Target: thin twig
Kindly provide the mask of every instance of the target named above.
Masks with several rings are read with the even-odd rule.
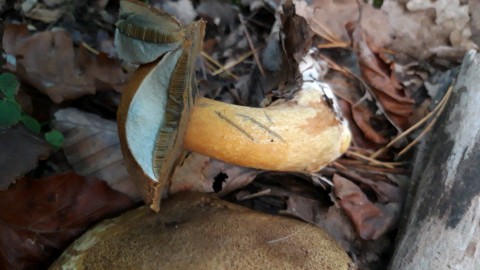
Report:
[[[403,155],[407,152],[414,146],[431,130],[446,106],[447,103],[450,96],[452,92],[453,87],[451,85],[450,87],[441,103],[436,107],[440,107],[440,108],[436,114],[432,119],[431,121],[419,135],[409,144],[403,149],[399,152],[397,156],[399,157]]]
[[[375,158],[381,154],[395,144],[421,126],[427,121],[437,114],[437,113],[442,107],[442,106],[446,101],[448,99],[453,88],[453,82],[448,89],[446,93],[442,99],[433,110],[420,120],[405,131],[400,134],[390,142],[386,145],[378,150],[369,157],[374,158]]]
[[[253,43],[248,31],[247,27],[242,15],[240,14],[239,13],[239,18],[243,28],[246,38],[251,50],[253,53],[254,58],[260,71],[263,77],[264,75],[265,77],[265,72],[262,65]]]
[[[351,75],[347,77],[352,77],[358,80],[365,89],[365,95],[356,103],[358,104],[362,102],[365,97],[367,97],[367,92],[373,98],[378,108],[389,122],[398,132],[398,133],[402,133],[403,132],[401,128],[393,121],[380,102],[375,93],[367,83],[359,76],[358,76],[349,69],[345,67],[341,67],[335,64],[336,67],[343,73],[349,74]],[[323,55],[319,56],[330,64],[334,62],[327,57]]]
[[[253,52],[251,51],[249,51],[243,55],[242,54],[239,58],[234,61],[227,64],[212,72],[212,75],[215,76],[232,68],[237,65],[241,63],[253,54]]]
[[[330,186],[334,187],[333,186],[333,182],[330,181],[330,180],[318,173],[312,173],[311,176],[312,181],[317,184],[323,187],[325,187],[323,186],[321,181],[322,181]]]
[[[370,165],[363,163],[360,164],[361,161],[355,160],[339,159],[338,163],[343,165],[347,167],[351,170],[357,171],[363,173],[378,175],[393,174],[409,174],[409,171],[406,169],[399,166],[404,166],[408,163],[406,162],[396,164],[397,167],[391,169],[389,168],[382,167],[378,167],[371,165]]]
[[[340,66],[328,57],[322,54],[319,54],[319,57],[323,60],[327,62],[330,66],[331,68],[342,73],[345,76],[351,78],[356,78],[356,77],[348,68]]]
[[[90,52],[95,55],[99,55],[100,53],[100,52],[92,47],[86,43],[85,42],[81,42],[81,46],[82,46],[88,50]]]
[[[342,43],[332,43],[322,44],[318,44],[317,47],[319,49],[323,49],[340,48],[345,48],[349,46],[349,44],[348,43],[344,43],[340,42]]]
[[[337,44],[346,43],[344,42],[338,41],[331,31],[323,25],[316,21],[316,25],[318,25],[324,33],[325,34],[320,33],[319,34],[317,30],[315,33],[333,44]],[[313,12],[315,13],[315,12],[317,8],[314,8]]]
[[[246,195],[241,198],[238,198],[239,201],[242,201],[259,197],[265,196],[270,194],[271,193],[271,189],[265,189],[258,192],[252,194]]]
[[[389,168],[391,169],[395,167],[394,165],[390,164],[387,162],[383,162],[371,157],[365,156],[359,153],[357,153],[353,151],[348,150],[346,154],[369,162],[369,163],[384,167]]]
[[[208,60],[208,62],[213,64],[214,65],[218,68],[222,68],[223,66],[216,60],[206,53],[207,52],[202,51],[201,53],[202,57],[203,57]],[[230,76],[236,80],[240,79],[239,78],[228,70],[225,70],[225,74],[226,73]]]

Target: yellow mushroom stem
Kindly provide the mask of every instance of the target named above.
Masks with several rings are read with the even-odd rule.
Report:
[[[253,108],[228,104],[205,98],[197,98],[191,112],[187,129],[184,139],[184,145],[187,150],[195,152],[230,163],[242,166],[268,170],[305,172],[309,173],[317,171],[337,158],[346,151],[350,144],[351,134],[346,123],[339,120],[330,106],[324,101],[322,92],[317,89],[302,89],[294,99],[264,108]]]

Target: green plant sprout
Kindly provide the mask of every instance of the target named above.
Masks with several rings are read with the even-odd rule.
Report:
[[[21,105],[17,102],[15,97],[18,91],[20,84],[17,78],[12,73],[4,73],[0,75],[0,128],[5,129],[10,128],[20,122],[30,131],[36,134],[40,134],[41,130],[41,124],[34,118],[22,111]],[[56,148],[60,148],[62,146],[64,138],[61,132],[57,130],[52,130],[44,135],[46,141]]]

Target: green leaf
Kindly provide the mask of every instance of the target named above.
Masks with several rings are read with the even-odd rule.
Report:
[[[26,128],[32,132],[37,134],[40,133],[41,127],[40,123],[34,118],[28,115],[23,115],[20,121],[24,124]]]
[[[19,83],[19,82],[16,77],[16,76],[10,73],[4,73],[0,75],[0,92],[4,94],[7,99],[12,99],[16,94],[18,89]]]
[[[64,140],[64,136],[63,135],[60,131],[56,130],[52,130],[52,131],[46,133],[45,136],[46,141],[50,143],[53,146],[57,148],[60,148],[63,144]]]
[[[13,102],[9,100],[0,100],[0,128],[8,128],[16,124],[20,120],[22,116],[21,113],[21,109],[19,105],[15,102]]]
[[[383,5],[383,0],[374,0],[373,2],[373,6],[378,9],[382,7],[381,6]]]

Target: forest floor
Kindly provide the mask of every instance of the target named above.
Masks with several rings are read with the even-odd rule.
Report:
[[[206,34],[196,66],[199,95],[230,103],[254,107],[264,107],[277,100],[291,98],[301,77],[298,67],[309,51],[323,72],[320,80],[331,87],[353,135],[352,145],[344,155],[317,173],[309,175],[263,171],[234,166],[196,154],[190,154],[174,175],[169,192],[174,193],[185,189],[204,192],[215,192],[225,199],[267,213],[294,217],[316,225],[328,231],[351,256],[360,269],[385,269],[394,248],[395,236],[411,177],[413,155],[417,144],[431,128],[448,101],[445,97],[458,72],[465,51],[480,47],[480,4],[476,1],[385,0],[368,3],[361,1],[300,0],[290,1],[249,0],[233,1],[208,0],[194,1],[187,0],[169,1],[151,0],[150,4],[169,13],[185,25],[201,18],[207,22]],[[68,245],[96,223],[139,205],[141,198],[124,166],[117,130],[116,114],[122,91],[137,67],[119,60],[114,44],[115,24],[118,18],[119,0],[76,1],[62,0],[24,0],[20,1],[0,1],[2,49],[0,84],[0,269],[47,268]]]

